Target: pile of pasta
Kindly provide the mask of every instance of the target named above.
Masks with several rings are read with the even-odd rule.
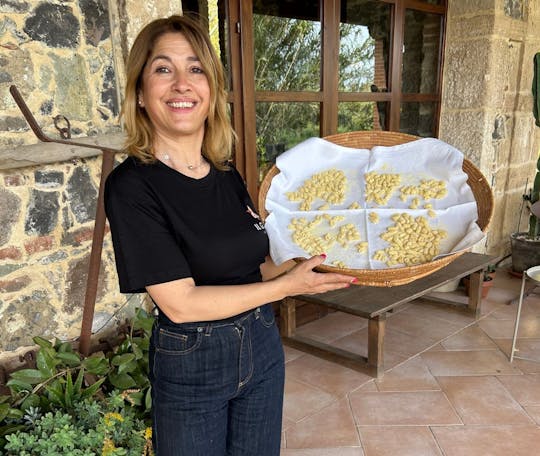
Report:
[[[408,203],[408,209],[426,209],[427,217],[421,215],[415,216],[398,210],[390,216],[392,223],[380,234],[380,238],[387,242],[388,247],[372,252],[372,259],[383,262],[389,267],[400,265],[409,266],[429,262],[441,253],[440,243],[447,235],[447,230],[430,226],[429,218],[435,218],[436,214],[433,210],[433,201],[444,198],[447,193],[446,181],[432,179],[422,179],[415,185],[404,185],[401,174],[369,172],[363,175],[365,202],[373,208],[385,207],[392,196],[399,195],[400,200]],[[349,187],[347,177],[342,170],[333,168],[316,173],[306,180],[299,188],[286,194],[288,200],[297,203],[300,211],[318,212],[314,218],[294,217],[287,227],[292,241],[311,256],[329,251],[337,244],[346,250],[351,249],[358,253],[365,253],[368,249],[368,239],[363,239],[357,227],[352,223],[341,223],[347,219],[344,215],[333,215],[328,212],[332,207],[343,203]],[[367,223],[377,224],[381,221],[377,211],[366,209]],[[353,201],[346,209],[353,210],[364,207],[364,201]],[[342,260],[333,259],[330,264],[339,268],[350,267]],[[407,176],[406,181],[411,181],[411,176]]]

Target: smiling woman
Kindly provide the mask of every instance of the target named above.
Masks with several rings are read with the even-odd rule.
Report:
[[[148,292],[156,306],[157,316],[150,345],[149,372],[152,390],[153,444],[157,456],[201,455],[276,456],[280,453],[281,421],[284,378],[284,356],[271,303],[290,295],[322,292],[349,286],[352,278],[339,274],[323,274],[312,271],[325,258],[321,254],[293,267],[289,262],[278,268],[270,259],[267,235],[239,173],[229,162],[234,134],[227,113],[223,71],[207,35],[197,22],[181,15],[153,21],[138,34],[128,59],[126,92],[124,107],[128,158],[111,173],[106,183],[105,204],[110,225],[121,292],[129,293]]]

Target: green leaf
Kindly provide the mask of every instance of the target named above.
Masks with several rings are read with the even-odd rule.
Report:
[[[8,402],[11,398],[11,396],[5,395],[0,395],[0,404],[3,403]]]
[[[6,403],[2,403],[1,405],[0,403],[0,421],[4,420],[8,414],[8,413],[10,409],[10,405]]]
[[[44,348],[52,348],[53,346],[53,344],[49,341],[39,336],[36,336],[32,339],[34,343],[35,343],[41,347]]]
[[[65,364],[71,367],[75,367],[80,365],[81,361],[80,356],[75,353],[63,352],[59,352],[58,354],[57,352],[57,357],[62,360]]]
[[[118,366],[118,373],[131,373],[135,372],[138,368],[138,364],[136,360],[132,360],[131,362],[124,363]]]
[[[17,431],[21,431],[25,429],[26,427],[25,425],[21,424],[8,424],[10,425],[1,426],[0,429],[0,436],[4,436],[16,433]]]
[[[107,378],[101,378],[82,392],[81,397],[83,399],[92,397],[100,388],[106,379]]]
[[[98,375],[102,375],[107,373],[109,369],[109,363],[107,359],[103,357],[99,357],[90,357],[83,360],[82,364],[86,371],[92,374]]]
[[[11,378],[6,384],[11,390],[17,393],[25,391],[31,391],[32,389],[32,385],[26,382]]]
[[[39,370],[35,369],[21,369],[10,374],[12,379],[32,385],[38,384],[38,383],[42,382],[45,378]],[[9,387],[9,380],[8,385]]]
[[[145,403],[146,410],[150,410],[152,405],[151,388],[150,386],[146,392]]]
[[[58,352],[67,353],[73,353],[73,349],[72,344],[68,342],[65,342],[61,344],[60,345],[58,348]]]
[[[68,372],[66,378],[66,387],[64,393],[64,400],[67,408],[72,408],[73,404],[74,394],[74,387],[71,372]]]
[[[38,369],[42,374],[44,378],[51,377],[55,374],[55,368],[57,363],[53,357],[47,349],[42,349],[38,352],[36,361]]]
[[[115,366],[118,366],[129,363],[135,359],[135,355],[132,353],[126,353],[121,355],[117,355],[112,358],[111,364]]]
[[[83,369],[80,369],[76,380],[74,386],[74,393],[78,396],[80,396],[81,391],[84,378],[84,373]]]
[[[40,403],[40,398],[38,395],[34,394],[30,394],[25,398],[20,407],[21,411],[25,411],[30,407],[39,407]]]
[[[132,377],[128,374],[118,374],[110,373],[109,379],[112,385],[121,390],[132,388],[136,386],[136,383]]]

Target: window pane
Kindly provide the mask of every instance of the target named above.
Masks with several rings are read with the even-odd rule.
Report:
[[[340,31],[339,70],[339,90],[349,92],[370,92],[387,91],[388,83],[388,67],[390,47],[391,4],[370,0],[344,0],[342,3]]]
[[[319,136],[319,116],[320,108],[319,103],[298,103],[258,102],[256,108],[257,155],[261,179],[274,162],[277,155],[306,139],[312,137]]]
[[[226,18],[226,8],[224,0],[183,0],[182,5],[184,14],[192,14],[196,17],[200,18],[204,25],[208,27],[209,34],[215,49],[220,57],[225,68],[226,74],[229,78],[227,83],[229,91],[231,86],[229,64],[230,59],[228,45],[228,22]]]
[[[403,58],[402,89],[404,93],[436,93],[437,89],[441,27],[441,16],[433,14],[410,10],[407,10],[405,16],[404,51]]]
[[[341,102],[338,106],[338,132],[381,130],[386,130],[387,102]]]
[[[253,18],[254,34],[255,82],[256,90],[265,91],[320,91],[321,41],[321,26],[318,17],[318,1],[293,2],[287,1],[260,2],[255,1]]]
[[[437,103],[433,102],[425,102],[419,103],[411,102],[401,103],[400,118],[400,131],[402,132],[424,137],[435,137],[435,124]]]

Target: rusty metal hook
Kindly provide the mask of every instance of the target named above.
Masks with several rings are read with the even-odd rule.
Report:
[[[69,120],[66,116],[62,115],[58,114],[60,115],[56,115],[53,119],[55,128],[59,131],[60,135],[63,139],[70,139],[71,137],[70,124]],[[60,122],[64,122],[67,126],[60,126]]]

